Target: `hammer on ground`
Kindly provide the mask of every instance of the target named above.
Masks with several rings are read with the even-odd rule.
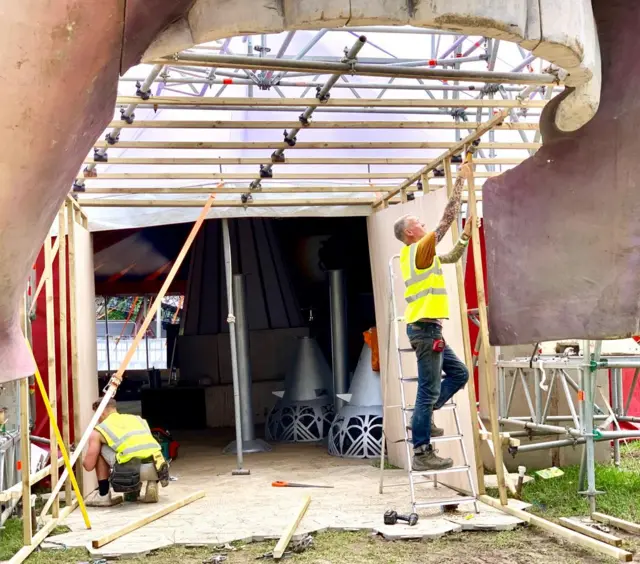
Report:
[[[411,526],[415,526],[417,523],[419,518],[417,513],[412,513],[408,515],[403,515],[399,514],[395,511],[391,510],[387,510],[384,514],[384,525],[395,525],[399,520],[407,522]]]

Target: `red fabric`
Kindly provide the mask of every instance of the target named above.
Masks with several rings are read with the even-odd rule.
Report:
[[[474,309],[478,307],[475,277],[474,260],[471,242],[467,252],[467,259],[465,277],[465,293],[468,309]],[[484,226],[480,226],[480,239],[482,255],[483,271],[485,286],[485,290],[487,287],[487,279],[486,254],[484,232]],[[477,356],[478,352],[475,349],[476,341],[478,336],[479,330],[477,326],[469,320],[469,328],[472,351],[473,356]],[[479,390],[478,371],[477,366],[474,372],[474,378],[476,393],[476,399],[478,399]],[[490,297],[487,294],[487,302]]]
[[[45,288],[43,287],[36,304],[36,317],[32,324],[33,346],[35,359],[48,394],[48,363],[46,325],[46,305]],[[60,338],[59,329],[59,278],[58,259],[57,254],[53,264],[53,286],[54,304],[55,338],[56,371],[57,377],[57,421],[61,428],[62,410],[59,342]],[[36,411],[34,420],[35,424],[33,434],[37,436],[49,437],[49,422],[43,400],[39,391],[36,386]],[[71,339],[69,328],[69,317],[67,316],[68,371],[69,403],[69,416],[71,435],[71,440],[74,441],[73,426],[73,410],[72,371],[70,351]],[[36,262],[36,280],[40,281],[44,268],[44,251],[41,249]],[[67,291],[67,312],[69,312],[69,291]],[[69,280],[68,261],[67,259],[67,281]]]

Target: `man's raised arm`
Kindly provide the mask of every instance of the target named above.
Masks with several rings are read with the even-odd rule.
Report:
[[[441,219],[435,230],[437,243],[441,241],[455,219],[458,215],[460,209],[462,192],[465,181],[472,171],[470,164],[464,164],[461,168],[459,175],[455,183],[452,194],[446,206]]]

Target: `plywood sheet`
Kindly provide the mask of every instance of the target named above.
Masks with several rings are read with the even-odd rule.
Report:
[[[640,114],[637,92],[640,87],[640,59],[636,56],[640,43],[640,12],[634,0],[593,0],[602,58],[602,94],[599,109],[591,121],[575,132],[565,133],[555,129],[555,113],[563,93],[544,108],[540,123],[544,144],[534,156],[502,175],[488,180],[483,187],[487,255],[490,340],[493,345],[509,345],[571,338],[590,339],[621,338],[640,333],[640,220],[638,137]]]
[[[401,244],[393,236],[393,224],[398,217],[405,214],[414,214],[421,218],[430,229],[436,227],[447,201],[443,190],[429,193],[411,202],[394,206],[376,213],[367,219],[378,336],[379,340],[383,394],[386,389],[386,406],[401,404],[397,365],[394,361],[395,347],[391,330],[389,307],[390,284],[388,267],[390,258],[400,252]],[[460,358],[464,357],[455,265],[443,265],[447,290],[450,300],[450,319],[444,322],[444,337]],[[406,467],[404,444],[392,442],[403,437],[401,411],[396,408],[386,408],[386,427],[390,463]],[[459,407],[459,414],[466,447],[470,462],[474,460],[471,420],[472,411],[469,404],[467,390],[462,390],[454,398]],[[438,443],[439,456],[453,457],[455,465],[462,464],[462,455],[459,443]],[[405,310],[402,283],[399,275],[399,265],[395,260],[395,268],[398,273],[394,287],[395,299],[401,313]],[[449,432],[455,429],[451,412],[436,413],[435,422]],[[417,366],[414,354],[405,354],[405,376],[417,376]],[[466,476],[451,474],[446,476],[447,483],[464,488],[469,486]],[[450,231],[438,247],[439,255],[447,251],[453,246],[453,238]],[[407,386],[408,400],[412,405],[415,398],[415,387]],[[401,346],[410,346],[402,324]]]
[[[77,316],[77,326],[78,368],[77,388],[73,393],[79,397],[80,419],[80,432],[77,437],[86,429],[93,415],[92,404],[98,398],[97,357],[96,325],[95,320],[95,295],[92,236],[87,229],[76,223],[75,228],[75,288]],[[83,490],[85,495],[97,488],[97,480],[94,472],[84,472],[83,483]]]

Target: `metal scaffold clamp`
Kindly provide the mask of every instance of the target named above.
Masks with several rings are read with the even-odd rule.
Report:
[[[73,182],[72,190],[74,193],[81,192],[85,192],[86,188],[84,184],[79,182],[77,180]]]
[[[264,167],[266,166],[261,164],[260,167],[260,171],[259,173],[261,178],[273,178],[273,171],[270,166]]]
[[[145,101],[149,99],[151,97],[151,93],[150,89],[145,91],[142,90],[142,85],[138,80],[136,83],[136,95]]]
[[[93,159],[95,163],[99,162],[104,163],[108,162],[108,155],[107,153],[102,151],[98,148],[94,148],[94,154]],[[109,144],[113,144],[115,143],[111,143]],[[108,138],[107,141],[109,142]]]
[[[288,132],[286,129],[283,133],[284,138],[284,142],[290,147],[292,147],[296,145],[296,137],[290,137]]]
[[[350,71],[349,71],[351,75],[355,75],[356,74],[356,70],[355,66],[357,63],[357,58],[355,57],[349,57],[349,50],[346,46],[344,49],[344,56],[341,60],[341,62],[350,66]]]
[[[115,145],[119,140],[119,134],[118,134],[114,136],[110,133],[107,133],[105,137],[106,142],[111,145]]]
[[[253,201],[253,197],[250,193],[246,193],[241,195],[241,202],[245,207],[246,208],[248,204],[252,202]]]
[[[94,169],[96,168],[91,168],[88,166],[83,169],[83,173],[84,177],[89,178],[97,178],[98,175],[96,170]]]
[[[274,151],[271,156],[271,161],[274,163],[284,163],[286,159],[283,153],[279,153],[278,151]]]
[[[464,108],[455,108],[451,110],[450,114],[453,119],[458,118],[465,122],[468,121],[468,117],[466,112]]]
[[[261,188],[261,180],[259,179],[254,179],[250,184],[250,190],[255,191],[259,191]]]
[[[134,123],[135,118],[135,113],[132,112],[130,115],[126,115],[126,109],[122,108],[120,110],[121,116],[121,120],[125,121],[125,122],[130,125]]]
[[[301,114],[298,118],[302,126],[306,127],[310,125],[310,122],[308,118],[303,115],[305,114]]]
[[[328,101],[330,97],[330,93],[328,92],[322,93],[322,87],[318,86],[316,88],[316,98],[322,103],[323,103]]]

